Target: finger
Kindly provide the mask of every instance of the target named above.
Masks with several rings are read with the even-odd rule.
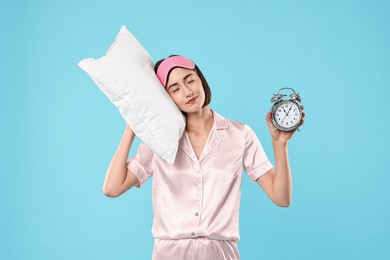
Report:
[[[271,116],[272,114],[271,112],[267,112],[266,116],[265,118],[268,126],[271,131],[276,132],[278,130],[273,124],[271,120]]]
[[[268,112],[266,117],[266,121],[268,126],[270,130],[277,130],[277,129],[273,124],[271,120],[271,112]]]
[[[265,118],[267,122],[270,122],[271,120],[271,112],[267,112],[266,117]]]
[[[291,131],[291,136],[296,132],[298,128],[296,128]],[[298,125],[298,127],[299,127],[299,126]],[[290,136],[290,138],[291,138],[291,137]]]
[[[302,118],[304,118],[306,114],[304,113],[306,112],[302,112]]]
[[[304,108],[304,106],[302,105],[300,107],[302,111]]]

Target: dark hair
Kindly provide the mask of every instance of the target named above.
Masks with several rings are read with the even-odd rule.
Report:
[[[206,80],[198,66],[195,63],[195,68],[194,70],[197,74],[201,80],[202,85],[205,93],[205,101],[203,105],[202,104],[202,108],[206,106],[210,103],[211,99],[211,91],[209,86]],[[158,68],[162,61],[163,61],[167,58],[165,58],[160,60],[155,64],[154,69],[155,73],[157,73]],[[167,79],[168,80],[170,72],[171,72],[173,68],[168,72]],[[179,56],[177,55],[171,55],[168,57]]]

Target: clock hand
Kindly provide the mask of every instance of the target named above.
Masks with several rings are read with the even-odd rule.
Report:
[[[285,110],[283,105],[282,108],[283,112],[284,110],[285,116],[282,120],[282,124],[284,120],[287,115],[287,114]]]
[[[284,120],[287,116],[287,113],[282,120],[282,124]]]
[[[291,109],[292,109],[292,105],[289,110],[288,109],[287,114],[285,111],[286,114],[282,121],[282,124],[284,120],[287,116],[288,117],[291,119],[288,115]],[[284,109],[283,108],[283,110],[284,110]]]
[[[292,108],[292,106],[291,106],[287,113],[286,112],[286,116],[283,118],[282,123],[283,121],[285,118],[285,117],[289,117],[290,119],[291,121],[291,118],[289,116],[289,113]]]
[[[291,106],[286,115],[287,117],[289,113],[292,108],[292,106]]]

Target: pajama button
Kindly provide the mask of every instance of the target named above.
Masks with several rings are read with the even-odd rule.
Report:
[[[195,216],[198,216],[198,212],[197,213],[196,211]]]
[[[193,236],[195,236],[195,233],[193,232],[190,234]]]

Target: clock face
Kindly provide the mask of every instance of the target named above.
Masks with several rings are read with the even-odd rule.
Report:
[[[301,119],[301,114],[300,109],[299,109],[297,104],[291,101],[285,100],[275,106],[275,109],[273,113],[275,122],[282,127],[287,129],[289,128],[293,128],[297,125],[298,125]]]

